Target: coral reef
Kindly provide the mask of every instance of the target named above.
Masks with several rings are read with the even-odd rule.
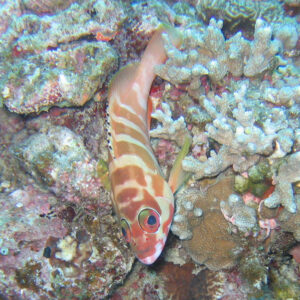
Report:
[[[272,39],[273,28],[261,19],[257,19],[255,24],[254,39],[251,41],[244,39],[240,31],[228,39],[225,38],[221,30],[223,25],[223,21],[218,21],[211,19],[207,28],[201,30],[192,28],[187,30],[184,36],[184,45],[182,49],[178,50],[167,40],[166,51],[169,58],[164,65],[156,66],[156,73],[161,77],[175,84],[189,84],[190,93],[194,95],[201,85],[200,77],[206,75],[214,82],[220,82],[228,72],[235,76],[240,76],[253,77],[259,75],[268,70],[272,70],[276,65],[277,56],[286,46],[290,49],[295,47],[298,37],[296,25],[292,24],[285,25],[287,28],[278,27],[275,34],[278,39]],[[289,30],[289,35],[284,33]]]
[[[264,200],[264,204],[268,207],[273,208],[281,204],[291,213],[295,213],[297,210],[296,202],[294,198],[294,194],[292,184],[293,183],[300,181],[300,152],[296,152],[296,153],[286,156],[284,160],[278,169],[278,173],[273,179],[276,185],[275,190],[270,197]]]
[[[184,143],[187,137],[191,137],[186,127],[186,124],[183,117],[181,117],[175,121],[172,118],[172,113],[168,104],[162,102],[162,110],[157,109],[151,116],[163,124],[155,128],[150,131],[150,136],[152,137],[159,138],[168,139],[176,141],[179,146],[183,146]]]
[[[1,299],[206,299],[297,299],[299,294],[300,190],[300,83],[299,0],[242,0],[137,1],[99,0],[76,1],[70,0],[0,0],[0,285]],[[107,144],[105,126],[108,83],[117,69],[139,60],[149,40],[161,22],[175,25],[182,35],[183,45],[178,49],[164,36],[167,61],[155,69],[158,76],[153,83],[149,97],[154,103],[153,123],[149,133],[154,151],[166,179],[187,137],[192,140],[191,150],[181,166],[192,176],[175,195],[176,211],[165,249],[156,264],[147,267],[136,261],[125,241],[114,216],[109,193]]]
[[[38,133],[32,135],[24,141],[15,146],[14,153],[24,167],[36,180],[48,185],[51,190],[58,196],[64,195],[63,200],[80,203],[84,198],[87,203],[97,205],[106,205],[109,211],[110,207],[106,202],[105,198],[101,194],[101,183],[97,173],[97,162],[91,158],[89,153],[86,149],[81,138],[77,136],[69,129],[65,127],[53,126],[54,127],[44,128]]]
[[[0,70],[10,70],[0,79],[1,101],[12,111],[26,114],[49,109],[52,105],[63,106],[80,106],[87,102],[104,83],[109,73],[115,70],[117,63],[117,55],[111,46],[104,42],[97,42],[96,38],[97,34],[108,35],[115,33],[125,17],[122,5],[115,1],[109,1],[109,5],[105,5],[104,1],[87,1],[83,6],[75,3],[57,15],[40,17],[32,14],[26,14],[13,20],[11,25],[3,35],[0,44],[0,52],[3,59],[0,65]],[[117,11],[116,18],[106,18],[112,10]]]
[[[237,259],[242,249],[237,237],[231,235],[227,221],[223,217],[220,208],[220,202],[226,199],[232,193],[233,185],[233,181],[232,177],[218,179],[217,182],[204,185],[200,190],[195,188],[189,189],[176,195],[176,210],[174,218],[174,222],[171,228],[172,232],[177,235],[183,240],[183,245],[189,255],[198,263],[205,264],[210,270],[217,270],[235,265]]]
[[[272,161],[283,157],[292,150],[292,146],[296,141],[295,130],[298,130],[299,125],[296,119],[290,118],[287,110],[274,107],[268,107],[262,108],[260,101],[253,99],[249,100],[246,96],[251,94],[246,85],[242,85],[239,90],[233,94],[223,93],[221,97],[215,96],[209,100],[205,98],[202,105],[214,120],[211,124],[207,124],[205,128],[207,137],[217,141],[220,146],[214,151],[210,151],[210,157],[205,161],[201,161],[191,156],[186,157],[183,162],[183,168],[187,171],[193,172],[196,179],[215,176],[230,166],[237,172],[241,173],[247,170],[258,162],[262,156],[269,156]],[[288,199],[286,205],[289,210],[294,211],[294,202]],[[273,150],[273,142],[277,146]],[[298,157],[298,153],[291,157]]]
[[[7,80],[4,80],[5,100],[6,107],[11,111],[19,113],[26,114],[34,112],[38,113],[42,111],[47,110],[54,105],[62,107],[69,106],[82,106],[92,97],[97,89],[102,86],[106,78],[106,74],[113,70],[116,63],[116,56],[114,52],[110,47],[103,43],[98,43],[92,42],[79,45],[74,44],[67,46],[62,46],[58,49],[44,52],[23,59],[19,58],[17,63],[13,66],[7,76]],[[17,78],[18,74],[22,74],[22,78]]]
[[[222,19],[226,22],[231,30],[232,30],[241,25],[246,24],[253,25],[257,19],[257,18],[262,17],[269,22],[284,18],[284,10],[282,6],[279,2],[270,0],[264,1],[258,1],[244,0],[240,1],[234,0],[227,1],[223,0],[197,0],[199,1],[194,1],[196,6],[196,10],[199,16],[202,19],[207,22],[209,21],[211,17]]]

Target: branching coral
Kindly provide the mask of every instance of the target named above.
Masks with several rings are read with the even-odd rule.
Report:
[[[290,48],[295,46],[295,42],[298,38],[298,34],[295,25],[291,24],[285,25],[292,34],[283,36],[282,31],[280,26],[275,30],[277,39],[272,39],[273,30],[271,26],[266,24],[262,19],[257,19],[255,26],[254,40],[250,41],[243,38],[241,32],[236,33],[235,35],[226,40],[221,30],[223,25],[223,21],[218,21],[211,19],[207,28],[201,29],[187,29],[184,35],[184,45],[181,50],[176,49],[166,37],[166,50],[168,58],[165,65],[157,66],[156,71],[158,75],[174,84],[188,83],[191,90],[197,90],[200,86],[200,76],[207,75],[212,81],[217,83],[221,81],[227,73],[237,76],[245,75],[247,77],[253,77],[261,74],[265,71],[274,68],[276,58],[278,53],[286,47]],[[283,32],[287,31],[286,27]]]
[[[183,164],[183,168],[187,171],[195,173],[196,180],[208,176],[215,176],[232,164],[235,171],[241,172],[245,171],[259,160],[259,155],[270,155],[273,151],[273,142],[277,136],[276,131],[283,129],[287,126],[279,123],[275,130],[271,132],[267,129],[274,127],[274,123],[272,119],[267,119],[264,124],[264,128],[258,127],[256,117],[253,111],[248,110],[245,96],[247,89],[246,85],[243,85],[240,90],[233,95],[223,94],[222,97],[216,96],[213,101],[206,99],[204,101],[204,107],[209,114],[214,120],[212,124],[206,124],[206,135],[219,143],[221,147],[218,153],[211,151],[210,156],[206,162],[200,162],[191,156],[184,159]],[[231,111],[234,106],[236,107]]]
[[[186,127],[186,124],[182,116],[175,121],[172,118],[172,113],[168,104],[166,103],[162,103],[162,110],[157,109],[153,114],[152,112],[152,117],[158,120],[163,125],[158,125],[156,128],[151,130],[150,133],[151,137],[153,137],[173,140],[176,141],[179,146],[183,146],[184,143],[187,136],[190,136],[190,134]]]
[[[280,166],[278,170],[278,174],[274,178],[276,185],[275,190],[270,197],[264,200],[264,204],[268,207],[273,208],[281,204],[290,212],[295,213],[297,209],[293,191],[292,183],[300,181],[300,151],[295,153],[287,156],[284,160]]]

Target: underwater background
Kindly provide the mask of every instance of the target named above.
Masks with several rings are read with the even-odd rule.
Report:
[[[196,0],[182,1],[58,0],[0,0],[0,299],[27,300],[46,299],[138,299],[152,300],[157,299],[197,300],[205,299],[300,299],[300,0]],[[192,141],[187,155],[180,165],[190,177],[175,195],[175,212],[165,248],[159,258],[153,265],[145,265],[138,261],[123,236],[111,202],[111,187],[108,169],[107,108],[109,83],[119,69],[129,64],[139,62],[148,43],[160,24],[169,24],[179,32],[182,38],[181,46],[175,47],[167,35],[163,35],[166,61],[153,67],[156,75],[149,93],[149,99],[155,106],[149,133],[153,151],[163,174],[167,179],[187,137]]]

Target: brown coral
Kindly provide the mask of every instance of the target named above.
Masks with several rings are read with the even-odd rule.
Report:
[[[193,231],[193,239],[184,242],[184,246],[188,249],[188,252],[194,260],[200,263],[203,263],[212,270],[217,270],[233,266],[235,262],[234,258],[235,254],[235,249],[238,245],[228,231],[228,224],[219,210],[214,210],[207,213],[202,221],[200,226],[195,227]]]
[[[231,235],[229,224],[225,219],[220,210],[220,202],[227,199],[233,191],[233,176],[218,178],[216,181],[203,181],[198,189],[189,189],[183,194],[177,196],[177,208],[174,225],[176,230],[191,233],[188,240],[183,241],[183,245],[191,256],[195,262],[206,265],[210,270],[219,270],[223,268],[227,268],[235,265],[237,257],[241,251],[240,241],[238,236]],[[195,216],[195,209],[202,209],[202,216]],[[194,210],[189,210],[186,208],[189,201],[194,208]]]

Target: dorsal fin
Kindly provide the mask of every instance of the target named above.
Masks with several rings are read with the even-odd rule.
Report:
[[[126,91],[130,90],[135,79],[136,74],[138,66],[138,63],[134,63],[125,66],[120,69],[112,78],[109,84],[108,95],[109,100],[115,92],[119,94],[120,95],[125,95],[123,94],[127,92]]]

